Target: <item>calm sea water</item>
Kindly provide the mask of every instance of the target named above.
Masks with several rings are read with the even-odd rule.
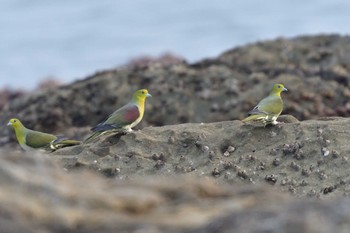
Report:
[[[2,0],[0,8],[0,87],[23,88],[34,88],[40,80],[53,75],[66,83],[81,78],[98,70],[112,68],[125,63],[129,60],[144,55],[158,56],[168,51],[181,56],[192,62],[207,57],[213,57],[230,48],[259,40],[272,39],[278,36],[288,37],[302,34],[329,33],[349,34],[350,30],[350,0],[295,0],[291,1],[275,0],[262,1],[258,0],[176,0],[135,0],[131,1],[111,0],[61,0],[57,1],[37,0],[26,1],[20,0]]]

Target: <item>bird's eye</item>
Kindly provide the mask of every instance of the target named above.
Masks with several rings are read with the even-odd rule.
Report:
[[[14,120],[14,124],[16,121],[17,120]]]
[[[145,94],[145,92],[143,91],[140,93]]]
[[[280,84],[279,86],[278,84],[278,88],[281,88]]]

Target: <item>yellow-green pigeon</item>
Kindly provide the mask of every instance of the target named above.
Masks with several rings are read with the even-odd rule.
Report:
[[[76,140],[72,140],[62,137],[57,136],[50,134],[32,130],[27,128],[23,125],[19,119],[14,118],[10,119],[7,125],[12,127],[14,130],[19,144],[24,150],[29,151],[35,149],[40,149],[49,150],[53,151],[64,147],[78,145],[82,143]]]
[[[248,113],[248,117],[242,120],[242,122],[254,121],[258,121],[263,123],[264,125],[271,124],[275,125],[278,124],[277,119],[278,117],[281,113],[283,109],[283,102],[280,94],[284,91],[288,91],[287,90],[282,84],[275,84],[272,89],[269,95],[260,101],[257,106],[256,106]]]
[[[114,112],[103,122],[99,124],[91,129],[94,133],[85,140],[85,142],[89,142],[101,135],[110,132],[122,133],[123,132],[131,132],[133,127],[134,127],[142,120],[144,113],[144,109],[145,101],[147,97],[153,97],[146,89],[142,89],[135,92],[130,102],[122,107],[118,109]]]

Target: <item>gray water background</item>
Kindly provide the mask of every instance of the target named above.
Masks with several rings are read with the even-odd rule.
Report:
[[[48,77],[55,77],[67,83],[93,73],[98,70],[113,68],[126,63],[131,59],[145,55],[156,56],[169,52],[176,54],[192,62],[205,58],[217,56],[224,51],[233,47],[262,40],[308,34],[329,33],[350,34],[350,1],[340,0],[296,0],[290,1],[276,0],[256,1],[250,0],[175,0],[132,0],[128,1],[108,0],[0,0],[0,87],[33,89],[39,81]]]

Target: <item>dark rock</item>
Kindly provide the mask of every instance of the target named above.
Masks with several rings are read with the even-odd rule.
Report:
[[[123,135],[106,135],[91,143],[58,150],[52,154],[28,153],[16,150],[13,133],[6,130],[0,131],[0,146],[8,149],[0,151],[0,179],[1,183],[0,208],[0,227],[5,232],[167,232],[171,233],[182,232],[280,232],[287,228],[292,232],[342,232],[349,227],[350,212],[343,206],[349,206],[349,166],[348,162],[350,119],[330,115],[350,116],[349,88],[350,37],[330,36],[303,37],[262,42],[231,50],[214,59],[209,59],[190,65],[185,62],[169,63],[149,62],[98,73],[86,79],[60,88],[47,90],[16,98],[5,106],[0,114],[3,123],[12,116],[18,116],[30,128],[52,133],[61,133],[68,137],[84,138],[88,135],[90,126],[94,126],[117,108],[128,101],[133,91],[142,87],[148,88],[155,98],[147,100],[145,117],[138,127],[143,130]],[[284,122],[275,126],[258,127],[238,121],[263,97],[275,82],[282,82],[291,91],[283,94],[286,115],[280,116],[278,120]],[[296,199],[309,196],[312,200]],[[330,199],[327,203],[318,199]],[[322,117],[317,120],[303,120]]]

